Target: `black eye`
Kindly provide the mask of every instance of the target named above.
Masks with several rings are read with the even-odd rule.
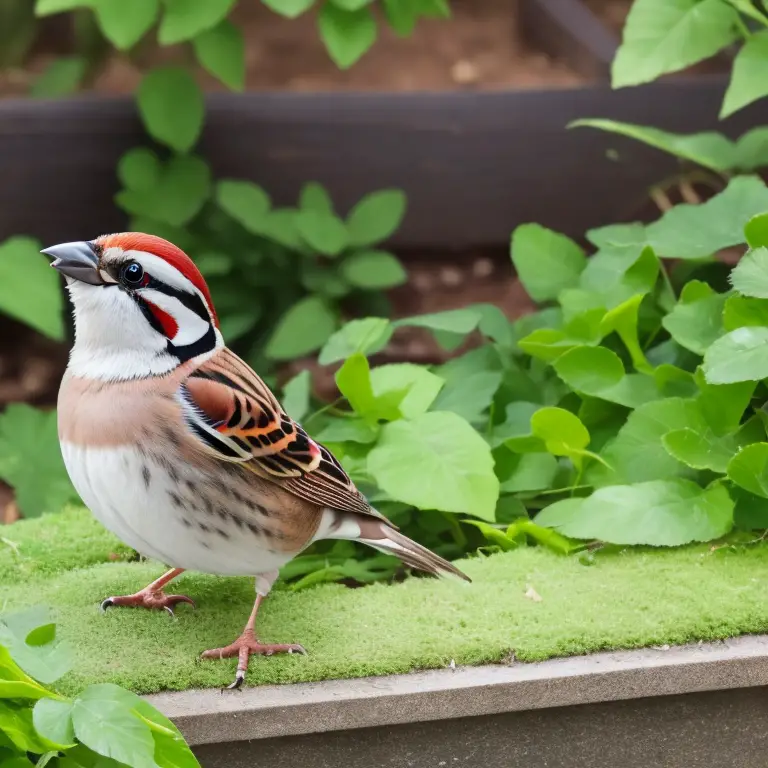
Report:
[[[133,287],[141,285],[145,274],[143,267],[137,261],[131,261],[122,268],[120,277],[122,282],[127,285]]]

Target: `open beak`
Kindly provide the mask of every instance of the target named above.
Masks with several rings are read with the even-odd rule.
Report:
[[[51,266],[67,277],[93,285],[104,285],[105,283],[99,270],[99,264],[98,257],[90,243],[83,241],[59,244],[45,249],[41,252],[53,258]]]

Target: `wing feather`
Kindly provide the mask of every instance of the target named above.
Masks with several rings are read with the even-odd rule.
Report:
[[[183,384],[179,393],[187,423],[199,439],[222,460],[239,462],[260,476],[274,482],[301,499],[338,510],[366,514],[385,519],[371,507],[330,451],[313,440],[300,425],[289,417],[268,387],[250,367],[230,350],[224,348],[193,371]]]

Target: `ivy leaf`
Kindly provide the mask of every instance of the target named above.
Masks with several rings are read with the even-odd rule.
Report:
[[[586,257],[583,250],[575,243],[565,236],[536,224],[524,224],[517,227],[512,235],[511,248],[511,257],[518,275],[526,290],[534,301],[541,302],[557,298],[561,290],[577,286],[579,276],[586,266]]]
[[[351,255],[344,260],[341,266],[341,274],[353,286],[363,289],[385,289],[404,284],[407,280],[407,273],[397,257],[388,252],[377,250],[363,251]]]
[[[677,71],[713,55],[737,38],[736,23],[738,15],[734,8],[720,0],[635,0],[626,21],[623,32],[623,41],[612,64],[612,87],[617,88],[649,82],[666,73]]]
[[[768,376],[768,357],[765,352],[768,341],[768,327],[741,327],[728,333],[715,341],[706,351],[704,357],[703,369],[707,382],[714,384],[726,384],[747,381],[758,381]]]
[[[225,19],[237,0],[164,0],[165,10],[158,33],[158,41],[164,46],[190,40],[202,32],[211,29]]]
[[[347,323],[330,337],[320,352],[319,361],[320,365],[328,365],[345,359],[356,353],[362,353],[366,355],[372,355],[384,348],[391,338],[393,331],[390,321],[384,318],[371,317],[351,321]]]
[[[53,61],[35,81],[30,91],[30,97],[48,99],[71,95],[77,91],[87,71],[87,61],[81,57],[62,57]]]
[[[347,219],[350,243],[357,246],[367,246],[384,240],[391,236],[400,225],[406,209],[406,196],[401,190],[393,189],[387,189],[368,194],[355,205]]]
[[[63,296],[58,276],[50,267],[47,260],[40,252],[40,242],[30,238],[16,236],[0,244],[0,311],[24,323],[55,340],[64,340]]]
[[[755,215],[765,212],[768,208],[768,189],[759,177],[753,176],[737,176],[731,180],[725,190],[701,204],[679,204],[670,209],[657,221],[645,227],[648,241],[657,254],[667,258],[702,259],[709,257],[719,250],[745,242],[744,226]]]
[[[677,546],[696,541],[709,541],[726,534],[732,528],[734,504],[725,488],[720,483],[705,489],[691,481],[678,478],[600,488],[586,499],[568,499],[549,506],[537,515],[536,522],[573,538],[590,540],[595,539],[609,543],[627,545]]]
[[[319,253],[328,256],[336,256],[349,245],[349,238],[347,230],[343,222],[335,214],[321,212],[313,209],[300,210],[296,217],[297,228],[301,236],[308,245]]]
[[[734,289],[744,296],[763,299],[768,299],[768,247],[756,247],[745,254],[731,272],[730,281]]]
[[[627,375],[620,357],[606,347],[594,347],[580,346],[566,352],[553,362],[553,366],[561,379],[576,392],[634,408],[661,397],[653,377],[641,374]]]
[[[36,517],[45,512],[57,512],[67,503],[78,498],[72,486],[62,460],[58,442],[56,411],[42,411],[21,403],[12,403],[0,417],[0,476],[14,488],[18,505],[25,517]]]
[[[269,196],[262,188],[252,182],[232,180],[220,180],[216,188],[216,199],[219,206],[229,215],[241,224],[245,229],[254,234],[260,235],[264,233],[266,222],[270,211],[271,203]]]
[[[684,286],[677,304],[670,313],[662,317],[662,324],[677,343],[699,355],[703,355],[709,346],[724,333],[722,317],[727,296],[714,292],[708,284],[693,279]]]
[[[368,468],[377,485],[393,499],[424,509],[436,509],[441,511],[468,514],[490,521],[494,520],[499,484],[493,470],[493,461],[489,447],[478,433],[465,421],[455,414],[444,412],[429,412],[411,421],[397,421],[383,426],[379,442],[368,455]]]
[[[351,66],[372,46],[376,39],[377,33],[376,23],[369,9],[365,8],[355,11],[346,11],[326,1],[321,10],[319,17],[319,27],[320,35],[327,49],[330,56],[340,69],[346,69]]]
[[[245,86],[245,44],[241,30],[229,21],[225,19],[216,26],[197,35],[193,40],[193,45],[196,57],[200,63],[208,72],[234,91],[243,91]]]
[[[204,103],[202,94],[191,74],[185,69],[177,67],[166,67],[152,70],[143,77],[137,95],[140,114],[146,129],[153,138],[179,152],[188,152],[196,142],[202,129],[204,118]]]
[[[291,306],[281,318],[271,335],[265,349],[265,355],[272,360],[288,360],[297,358],[319,349],[328,339],[335,330],[337,322],[335,312],[325,300],[316,296],[308,296]]]
[[[282,405],[290,417],[296,421],[300,421],[309,412],[311,387],[312,381],[310,371],[304,370],[287,382],[283,388],[283,392]]]
[[[751,35],[740,49],[734,59],[730,83],[726,92],[720,114],[721,120],[768,94],[768,31],[764,30]]]
[[[690,161],[716,172],[724,173],[732,170],[738,166],[737,146],[731,140],[719,133],[712,131],[693,134],[679,134],[661,130],[657,128],[605,119],[580,119],[569,124],[567,128],[590,127],[628,137],[680,158]]]
[[[731,459],[727,467],[728,478],[737,485],[753,494],[763,498],[768,498],[768,442],[759,442],[745,447]]]
[[[154,24],[158,16],[160,8],[159,0],[131,0],[130,4],[121,0],[92,0],[92,5],[99,26],[105,37],[119,50],[127,50],[134,46]]]

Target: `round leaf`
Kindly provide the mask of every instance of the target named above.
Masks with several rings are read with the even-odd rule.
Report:
[[[371,193],[358,202],[349,214],[347,221],[351,244],[361,246],[370,245],[386,239],[392,235],[400,225],[406,209],[406,197],[402,191],[395,189],[388,189]]]
[[[762,442],[746,446],[735,456],[730,461],[727,468],[728,477],[735,483],[746,490],[760,497],[768,498],[768,443]]]
[[[632,545],[677,546],[696,541],[709,541],[726,534],[732,528],[734,504],[725,488],[719,483],[705,490],[695,483],[678,478],[674,480],[654,481],[629,485],[610,486],[599,489],[586,499],[565,499],[542,510],[536,518],[537,524],[555,528],[564,535],[580,539],[595,539],[614,544]]]
[[[245,84],[245,47],[242,32],[229,21],[224,20],[215,27],[196,36],[193,41],[193,45],[197,59],[207,71],[231,89],[237,91],[243,91]]]
[[[393,254],[383,251],[365,251],[353,254],[344,260],[341,269],[343,277],[353,286],[364,289],[382,289],[404,284],[407,280],[407,274],[401,263]]]
[[[237,0],[165,0],[165,12],[158,33],[158,39],[161,45],[170,45],[194,38],[198,34],[215,26],[226,17]]]
[[[296,18],[310,8],[314,4],[315,0],[262,0],[263,3],[274,11],[288,18]]]
[[[343,10],[326,1],[319,15],[319,28],[321,37],[333,61],[342,69],[347,69],[353,64],[372,46],[376,39],[377,33],[376,23],[368,8],[363,8],[357,11],[349,11]]]
[[[185,69],[174,67],[154,69],[144,76],[138,90],[138,103],[141,116],[148,133],[156,140],[180,152],[186,152],[196,143],[202,129],[204,117],[204,105],[203,96],[191,74]]]
[[[120,50],[127,50],[137,43],[153,25],[157,19],[160,7],[159,0],[131,0],[127,2],[123,0],[95,0],[92,6],[95,12],[98,23],[105,37]]]
[[[575,452],[583,451],[591,441],[589,433],[577,416],[563,409],[554,407],[538,409],[531,418],[531,433],[544,441],[548,451],[555,455],[570,456]]]
[[[120,158],[117,170],[119,180],[127,188],[139,191],[148,190],[158,184],[162,173],[162,166],[155,153],[148,149],[143,147],[130,150]]]
[[[730,279],[733,288],[744,296],[764,299],[768,299],[768,247],[756,247],[743,256],[731,272]]]
[[[55,744],[67,746],[75,744],[75,736],[72,721],[72,703],[68,701],[60,701],[46,698],[39,701],[35,704],[33,711],[33,723],[39,735]]]
[[[707,381],[712,384],[725,384],[746,381],[758,381],[768,376],[768,356],[766,352],[768,341],[768,327],[741,327],[716,340],[705,352],[703,368]]]
[[[336,316],[330,306],[321,298],[310,296],[294,304],[281,318],[271,336],[265,350],[266,356],[274,360],[290,360],[310,353],[321,347],[332,334],[336,326]]]
[[[379,487],[393,499],[407,503],[422,509],[434,509],[449,512],[470,514],[490,521],[494,520],[499,484],[493,469],[493,459],[488,445],[469,424],[456,414],[445,412],[433,412],[424,414],[411,421],[396,421],[383,427],[378,443],[368,456],[368,468]]]
[[[336,256],[348,245],[349,241],[347,230],[343,222],[335,215],[311,209],[299,211],[296,217],[296,224],[301,236],[308,245],[319,253],[329,256]]]
[[[250,182],[245,181],[223,180],[218,183],[216,190],[216,198],[219,205],[223,210],[249,231],[255,234],[262,234],[271,204],[269,196],[262,188]]]

